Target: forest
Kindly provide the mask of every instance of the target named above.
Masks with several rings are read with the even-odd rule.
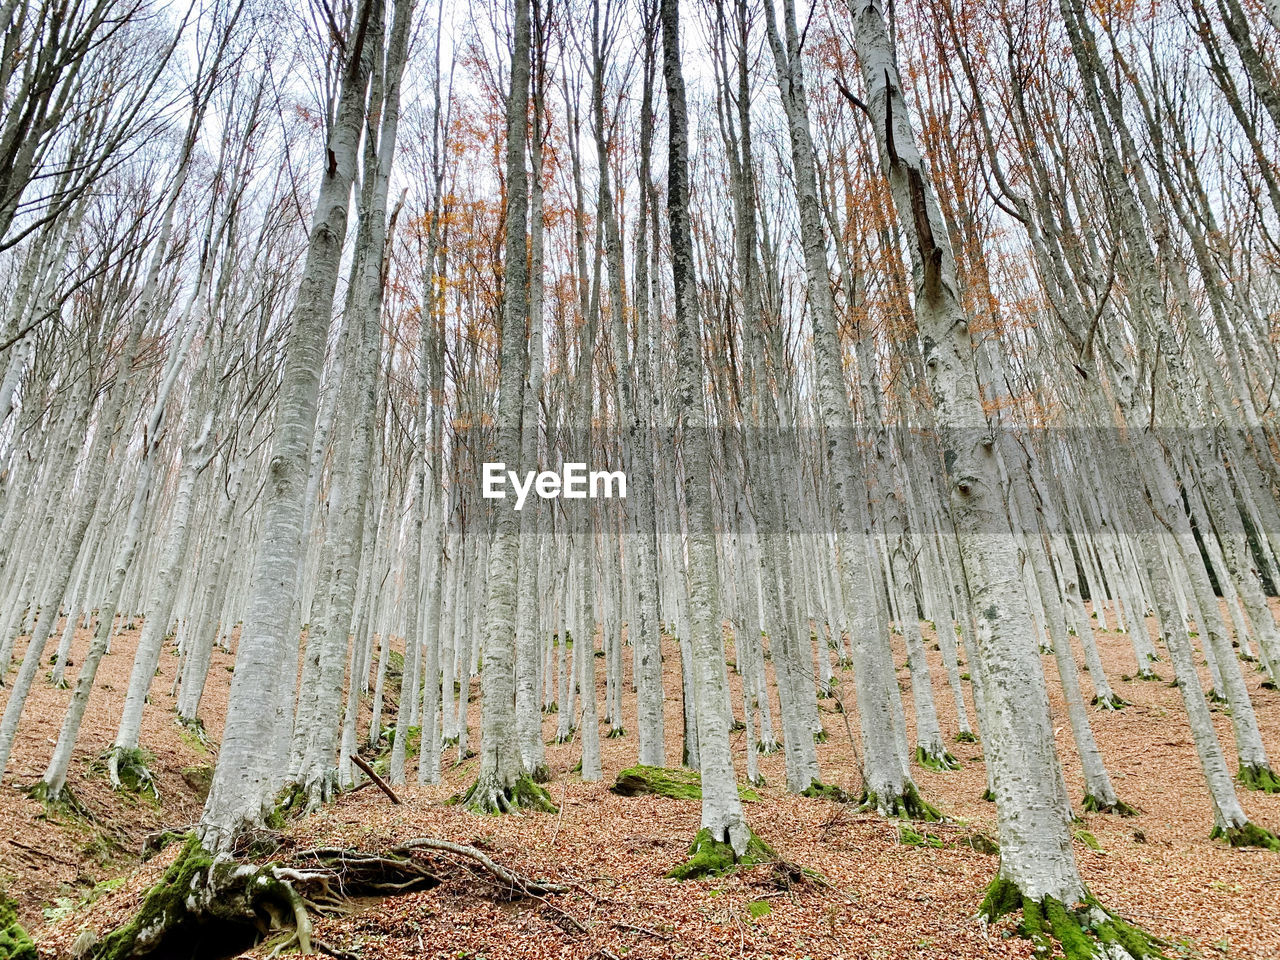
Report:
[[[0,0],[0,960],[500,958],[999,958],[1269,960],[1280,948],[1280,530],[1280,0]]]

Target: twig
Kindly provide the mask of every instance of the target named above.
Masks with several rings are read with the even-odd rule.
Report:
[[[14,839],[10,838],[9,843],[21,849],[37,856],[43,858],[66,865],[75,867],[79,865],[74,862],[60,858],[48,852],[31,847]]]
[[[503,866],[494,861],[477,848],[440,839],[424,837],[408,841],[394,848],[393,852],[405,852],[417,849],[431,849],[452,853],[475,861],[512,888],[529,895],[565,893],[568,888],[563,885],[533,880]]]
[[[388,796],[393,804],[399,805],[403,802],[392,789],[372,768],[365,760],[356,753],[351,753],[351,759],[356,765],[371,778],[374,783]]]

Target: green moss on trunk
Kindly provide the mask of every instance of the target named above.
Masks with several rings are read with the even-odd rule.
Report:
[[[1131,817],[1138,815],[1138,810],[1118,798],[1112,804],[1102,801],[1090,794],[1086,794],[1082,802],[1082,807],[1087,813],[1114,814],[1124,817]]]
[[[937,772],[947,772],[959,769],[960,765],[957,759],[948,751],[943,751],[940,755],[929,752],[922,746],[917,746],[915,756],[916,762],[925,768]]]
[[[37,951],[33,941],[18,921],[16,910],[16,904],[0,890],[0,960],[37,960]]]
[[[454,799],[474,812],[495,815],[515,812],[519,810],[554,813],[559,812],[548,791],[528,775],[520,777],[508,788],[493,789],[492,785],[478,779],[464,795]]]
[[[1022,917],[1018,933],[1036,944],[1045,955],[1052,954],[1056,945],[1067,960],[1122,960],[1125,955],[1134,960],[1163,960],[1163,942],[1107,910],[1088,892],[1080,903],[1070,906],[1048,896],[1039,902],[1024,896],[1013,881],[998,874],[987,889],[979,914],[990,922],[1021,909]]]
[[[1232,847],[1256,847],[1280,852],[1280,838],[1270,831],[1251,822],[1246,822],[1242,827],[1228,827],[1224,828],[1216,825],[1210,835],[1211,839],[1225,839]]]
[[[779,857],[767,844],[752,832],[745,853],[740,857],[736,856],[731,845],[717,840],[709,829],[703,828],[698,833],[688,851],[689,859],[665,874],[669,878],[684,881],[727,874],[738,867],[756,864],[779,862]]]
[[[190,836],[178,857],[161,878],[147,893],[140,909],[130,922],[110,934],[98,944],[94,952],[94,960],[125,960],[148,953],[168,930],[180,925],[188,912],[186,902],[193,889],[204,882],[212,869],[213,860],[195,836]]]
[[[1280,793],[1280,781],[1268,766],[1254,765],[1241,765],[1238,775],[1238,780],[1244,788],[1270,793]]]
[[[930,822],[938,822],[947,819],[939,810],[921,798],[914,784],[908,782],[901,794],[896,796],[881,796],[864,789],[858,803],[863,807],[875,810],[885,816]]]

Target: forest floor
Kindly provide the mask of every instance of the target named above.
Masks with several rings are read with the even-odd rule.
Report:
[[[570,884],[571,893],[510,903],[484,895],[485,883],[459,871],[435,889],[365,904],[351,916],[318,919],[316,937],[363,958],[655,958],[666,957],[1031,958],[1032,945],[1011,935],[1008,921],[988,928],[974,914],[999,859],[972,849],[965,839],[995,831],[994,807],[981,799],[986,780],[978,743],[955,743],[956,715],[939,656],[929,642],[934,692],[944,730],[962,767],[954,772],[913,771],[923,795],[957,822],[915,826],[930,839],[923,846],[903,843],[897,824],[841,804],[786,794],[781,753],[760,758],[767,784],[745,808],[753,829],[788,860],[820,872],[822,879],[779,889],[762,866],[724,878],[681,883],[663,877],[682,860],[699,823],[698,801],[618,797],[607,791],[618,771],[634,764],[634,707],[627,696],[624,739],[601,738],[605,781],[591,785],[570,772],[580,757],[579,742],[547,747],[559,813],[485,818],[442,803],[473,780],[477,761],[447,751],[444,786],[399,788],[404,804],[394,807],[374,788],[345,795],[323,811],[288,825],[295,842],[383,849],[413,837],[432,836],[478,845],[498,861],[533,876]],[[209,745],[175,724],[171,686],[177,657],[163,656],[144,726],[143,743],[154,755],[159,801],[112,792],[98,760],[114,734],[138,634],[126,629],[102,664],[69,781],[84,815],[49,813],[19,790],[37,780],[52,750],[69,692],[37,681],[0,798],[0,883],[16,901],[44,957],[67,957],[80,930],[103,931],[125,920],[176,853],[176,846],[143,863],[139,852],[146,835],[163,827],[182,829],[196,821],[223,720],[232,658],[216,652],[202,708]],[[1142,810],[1136,818],[1083,814],[1075,848],[1087,883],[1106,905],[1169,941],[1168,956],[1270,960],[1280,955],[1280,856],[1264,851],[1234,850],[1209,839],[1211,812],[1178,691],[1166,682],[1121,680],[1133,672],[1133,654],[1125,634],[1097,633],[1112,685],[1132,705],[1119,712],[1093,712],[1094,730],[1122,799]],[[828,740],[818,748],[825,780],[854,792],[858,787],[856,754],[834,700],[821,701]],[[1246,674],[1272,763],[1280,759],[1280,695],[1248,664]],[[1051,657],[1046,657],[1059,748],[1077,805],[1083,785]],[[668,763],[680,759],[679,655],[673,644],[666,654]],[[1242,803],[1255,821],[1280,832],[1280,798],[1241,790]],[[1229,716],[1215,709],[1219,735],[1230,752]],[[478,682],[470,715],[473,739],[479,728]],[[904,650],[897,649],[900,682],[909,690]],[[742,731],[734,733],[740,775],[744,745]],[[71,659],[77,664],[89,638],[80,636]],[[851,676],[846,675],[844,702],[852,708]],[[1173,671],[1166,661],[1155,666],[1167,682]],[[554,739],[555,716],[547,718],[546,739]]]

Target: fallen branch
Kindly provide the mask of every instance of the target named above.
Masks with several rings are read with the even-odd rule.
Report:
[[[351,759],[356,765],[371,778],[374,783],[388,796],[393,804],[400,805],[402,801],[393,790],[372,768],[365,760],[356,753],[351,753]]]
[[[531,896],[564,893],[569,889],[565,886],[544,881],[535,881],[497,863],[475,847],[434,838],[423,837],[411,840],[392,849],[392,853],[405,853],[418,849],[436,850],[454,854],[475,861],[512,889]]]

